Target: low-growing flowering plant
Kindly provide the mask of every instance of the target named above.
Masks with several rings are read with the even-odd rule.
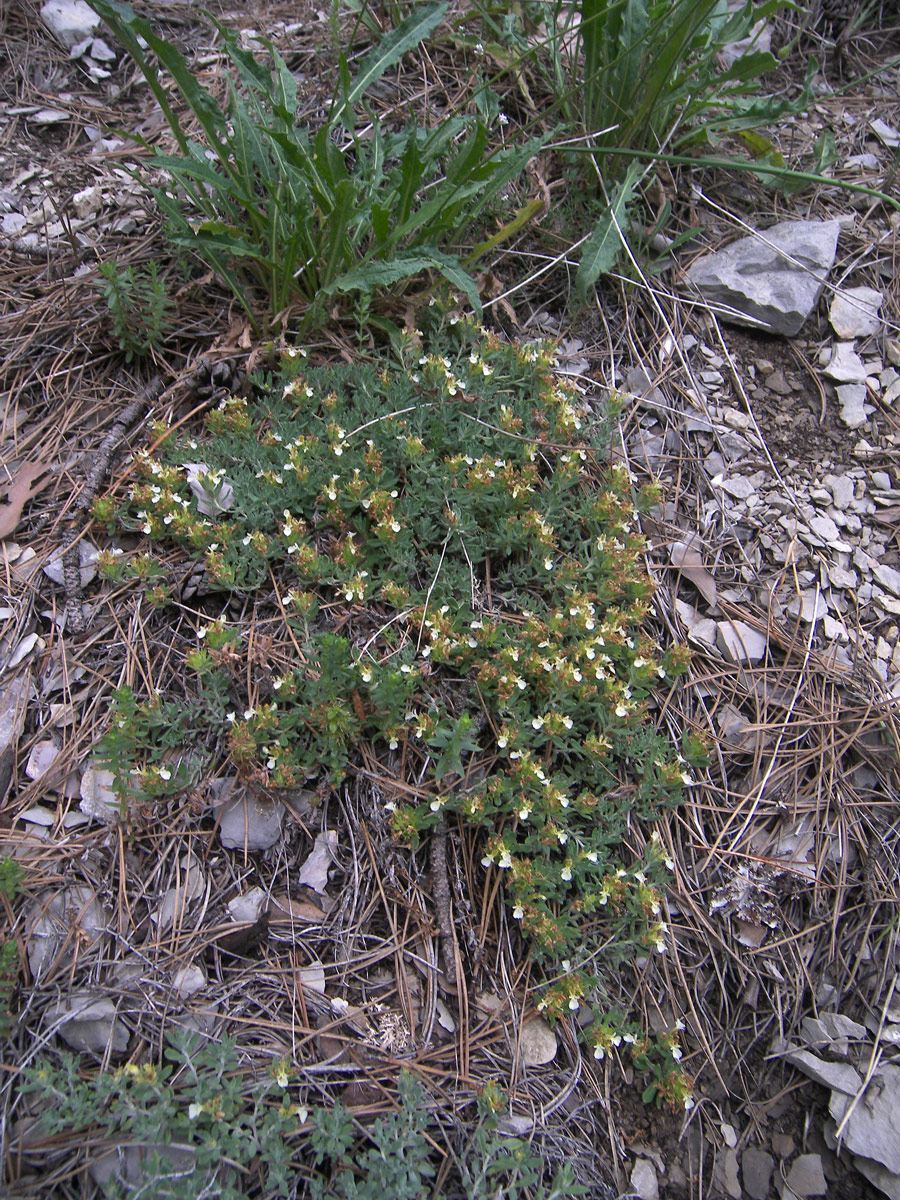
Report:
[[[204,561],[209,586],[238,594],[267,589],[272,619],[281,622],[296,652],[284,670],[248,670],[239,628],[221,620],[206,624],[184,658],[207,714],[208,732],[195,738],[195,751],[226,758],[241,777],[272,787],[289,787],[323,771],[336,783],[355,768],[362,742],[399,785],[385,801],[397,837],[412,845],[450,815],[483,831],[481,865],[502,875],[511,918],[551,976],[563,961],[569,965],[543,995],[541,1006],[551,1018],[576,1011],[604,994],[604,973],[625,959],[666,950],[665,878],[673,865],[657,839],[639,857],[623,849],[633,830],[679,800],[703,749],[686,741],[682,755],[655,734],[646,715],[651,694],[686,667],[680,647],[663,654],[643,629],[651,595],[636,509],[653,495],[636,495],[630,473],[609,459],[615,402],[598,412],[553,371],[553,350],[544,344],[509,346],[471,321],[431,308],[404,344],[396,366],[311,367],[305,354],[288,350],[274,369],[255,381],[256,398],[229,397],[208,415],[204,444],[165,438],[156,453],[139,459],[125,523],[158,542],[177,542]],[[188,465],[199,459],[231,499],[227,511],[201,512],[189,485]],[[605,1052],[627,1043],[628,1027],[601,1023],[585,1033],[593,1049]],[[164,760],[170,750],[154,737],[140,747],[147,764]]]

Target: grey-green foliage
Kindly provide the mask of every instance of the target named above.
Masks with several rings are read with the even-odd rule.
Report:
[[[130,1064],[111,1072],[83,1073],[78,1056],[63,1051],[59,1068],[43,1061],[24,1069],[21,1092],[35,1096],[44,1131],[52,1135],[99,1128],[110,1145],[141,1149],[140,1168],[124,1171],[119,1163],[101,1186],[108,1197],[140,1196],[142,1200],[195,1200],[199,1195],[235,1200],[251,1195],[307,1195],[313,1200],[425,1200],[433,1195],[434,1146],[425,1132],[432,1120],[422,1086],[406,1071],[399,1076],[400,1108],[365,1130],[341,1103],[310,1108],[290,1100],[289,1065],[276,1062],[264,1078],[247,1083],[233,1039],[203,1043],[196,1033],[175,1030],[170,1032],[162,1066]],[[574,1184],[569,1166],[558,1171],[548,1189],[540,1183],[548,1168],[527,1141],[502,1136],[493,1117],[481,1103],[479,1121],[460,1157],[461,1182],[468,1200],[491,1200],[501,1193],[510,1200],[560,1200],[585,1194],[585,1188]]]
[[[430,129],[411,124],[394,131],[367,119],[359,129],[367,89],[435,31],[449,10],[446,3],[418,5],[398,27],[387,33],[363,60],[353,78],[344,54],[339,57],[339,87],[321,129],[300,126],[297,81],[276,48],[259,38],[267,61],[239,46],[236,34],[214,21],[231,69],[224,107],[198,82],[181,53],[125,4],[98,0],[97,9],[135,60],[153,90],[178,145],[176,155],[154,150],[153,165],[168,172],[169,184],[154,191],[176,245],[192,250],[221,275],[253,321],[260,301],[273,319],[293,306],[305,311],[304,326],[323,322],[336,297],[350,293],[366,298],[431,271],[443,276],[478,308],[477,287],[459,257],[489,206],[521,171],[542,143],[536,138],[517,146],[490,148],[487,125],[478,118],[451,115]],[[191,110],[203,133],[202,142],[189,138],[164,82],[164,71],[172,77],[179,100]]]
[[[314,1200],[413,1200],[424,1200],[431,1195],[430,1179],[436,1174],[428,1159],[432,1150],[424,1135],[429,1119],[422,1087],[407,1073],[401,1073],[399,1085],[402,1102],[401,1110],[375,1122],[370,1134],[371,1144],[353,1160],[350,1154],[355,1137],[352,1121],[346,1109],[338,1101],[331,1112],[319,1111],[311,1137],[317,1167],[329,1161],[336,1166],[330,1179],[319,1173],[310,1180],[309,1196]]]
[[[142,357],[160,348],[168,326],[169,301],[165,281],[160,275],[157,262],[153,260],[136,268],[131,265],[120,266],[116,259],[100,264],[99,271],[101,278],[98,287],[110,313],[114,335],[129,364],[135,357]]]
[[[19,959],[17,942],[11,937],[0,944],[0,1038],[6,1037],[13,1029],[13,1019],[10,1007],[19,972]],[[24,873],[20,863],[7,854],[0,861],[0,893],[10,904],[16,900],[21,890]]]
[[[105,1194],[114,1197],[140,1193],[142,1200],[194,1200],[198,1195],[213,1194],[225,1200],[239,1200],[247,1194],[241,1173],[258,1161],[266,1186],[286,1195],[292,1152],[286,1137],[298,1128],[298,1111],[273,1076],[266,1077],[247,1096],[234,1041],[230,1039],[202,1044],[197,1034],[176,1030],[170,1034],[163,1065],[126,1066],[115,1071],[83,1076],[78,1057],[63,1051],[58,1069],[45,1062],[25,1069],[21,1091],[38,1095],[43,1128],[51,1135],[99,1126],[111,1142],[142,1149],[143,1179],[122,1180],[115,1171],[104,1185]]]

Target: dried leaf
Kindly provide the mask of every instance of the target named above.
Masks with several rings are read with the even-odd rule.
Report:
[[[223,933],[214,939],[213,944],[219,951],[230,955],[246,957],[267,940],[269,928],[269,910],[262,911],[255,922],[251,925],[245,925]]]
[[[8,686],[0,690],[0,753],[12,744],[18,743],[24,728],[27,705],[32,695],[32,685],[30,669],[10,681]]]
[[[54,477],[48,464],[40,462],[23,462],[19,467],[13,480],[0,494],[0,539],[10,536],[18,526],[25,504],[49,485]]]
[[[290,898],[286,894],[273,898],[271,914],[273,923],[282,924],[296,921],[310,923],[320,923],[324,920],[325,914],[323,910],[310,901]]]
[[[326,979],[324,966],[319,960],[313,960],[309,965],[297,970],[296,976],[303,989],[312,990],[324,995],[326,987]]]
[[[119,796],[113,789],[115,778],[114,774],[106,769],[89,766],[83,773],[80,786],[81,798],[79,805],[80,811],[105,824],[115,823],[121,815],[121,805]]]
[[[328,869],[335,860],[335,852],[338,842],[338,833],[334,830],[326,830],[316,836],[314,848],[300,868],[297,878],[299,884],[310,888],[317,893],[325,893],[328,881]]]
[[[254,887],[247,892],[232,899],[226,906],[231,917],[236,923],[252,923],[256,921],[266,899],[266,892],[261,887]]]
[[[26,943],[29,967],[34,978],[39,978],[52,964],[66,944],[66,962],[70,959],[77,943],[82,954],[85,948],[93,946],[102,937],[108,921],[95,892],[88,885],[77,885],[59,891],[48,898],[45,894],[33,903],[25,923]]]
[[[717,595],[716,584],[710,572],[703,566],[701,557],[692,540],[688,542],[674,541],[670,546],[670,561],[699,591],[710,607],[716,605]]]
[[[456,1032],[456,1021],[444,1002],[438,997],[436,1001],[437,1022],[441,1028],[450,1033]]]

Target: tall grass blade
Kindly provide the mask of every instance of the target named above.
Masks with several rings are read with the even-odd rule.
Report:
[[[344,90],[342,98],[330,113],[329,121],[332,125],[344,120],[347,113],[353,110],[368,89],[376,82],[409,51],[415,48],[439,26],[448,11],[449,5],[445,0],[440,3],[427,5],[413,11],[401,24],[384,36],[376,47],[364,60],[355,78]]]

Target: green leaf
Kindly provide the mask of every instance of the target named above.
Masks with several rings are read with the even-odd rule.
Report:
[[[158,73],[150,64],[143,51],[140,39],[146,39],[145,31],[150,28],[147,22],[136,17],[130,5],[110,0],[97,0],[94,10],[107,24],[138,66],[148,83],[182,151],[187,150],[187,139],[177,116],[169,103],[168,94],[160,81]]]
[[[832,168],[837,160],[836,144],[834,134],[829,130],[825,130],[816,141],[814,149],[814,156],[817,173],[824,174]]]
[[[345,114],[356,106],[366,91],[408,52],[416,47],[437,28],[444,18],[449,7],[447,1],[417,8],[398,26],[383,37],[377,46],[364,60],[355,79],[345,90],[341,102],[333,108],[329,116],[329,124],[333,125],[343,119]]]
[[[336,276],[346,261],[348,250],[346,234],[351,217],[355,209],[356,191],[352,182],[348,177],[338,182],[334,195],[334,205],[327,224],[328,244],[325,250],[325,259],[320,272],[321,284],[326,287]]]
[[[752,129],[738,131],[737,136],[746,146],[755,159],[767,159],[774,165],[782,167],[785,165],[783,156],[771,140],[766,136]]]
[[[508,222],[496,233],[484,242],[476,246],[463,262],[468,266],[497,246],[513,237],[525,224],[544,211],[545,205],[544,199],[534,197],[518,210],[514,218]]]
[[[608,210],[595,227],[584,249],[576,278],[576,291],[582,298],[601,275],[612,270],[623,242],[622,236],[627,224],[627,207],[635,187],[642,174],[643,168],[636,163],[631,163],[624,180],[616,186]]]
[[[455,287],[466,295],[475,311],[480,314],[481,305],[475,282],[461,266],[459,260],[434,249],[413,251],[386,262],[365,262],[349,270],[321,290],[324,296],[355,291],[370,292],[413,278],[429,270],[436,270]]]

